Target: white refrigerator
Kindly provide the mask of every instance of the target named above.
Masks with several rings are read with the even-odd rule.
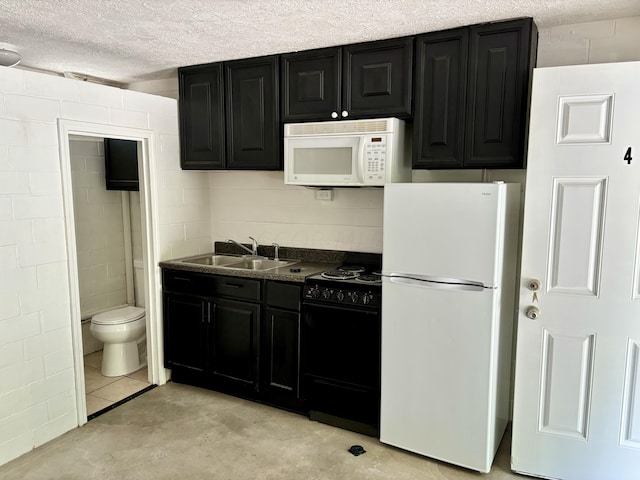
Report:
[[[516,287],[520,184],[490,183],[437,183],[391,184],[384,187],[381,401],[380,441],[423,455],[482,472],[489,472],[509,418],[509,405],[513,323],[516,315]]]

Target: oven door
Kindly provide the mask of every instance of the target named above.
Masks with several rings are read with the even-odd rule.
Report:
[[[310,411],[311,419],[377,437],[379,430],[380,388],[380,315],[378,311],[370,310],[305,303],[303,306],[302,355],[302,369],[303,373],[302,392]]]

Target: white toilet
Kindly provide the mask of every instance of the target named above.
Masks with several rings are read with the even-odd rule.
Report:
[[[126,375],[143,367],[145,362],[141,362],[138,348],[138,344],[145,340],[145,329],[146,325],[144,305],[144,272],[142,260],[134,260],[134,271],[136,306],[125,306],[100,313],[92,317],[90,331],[93,337],[104,344],[101,370],[102,375],[110,377]]]

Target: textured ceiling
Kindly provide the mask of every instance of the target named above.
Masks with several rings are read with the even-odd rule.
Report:
[[[640,0],[316,0],[0,0],[0,42],[14,44],[23,57],[22,66],[57,72],[75,72],[120,83],[125,83],[174,76],[176,67],[181,66],[387,38],[523,16],[532,16],[540,28],[544,27],[640,15]]]

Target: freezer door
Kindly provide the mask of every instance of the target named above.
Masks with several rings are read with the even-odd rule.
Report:
[[[461,184],[457,183],[417,184],[392,184],[385,186],[384,197],[383,266],[383,272],[400,272],[418,274],[426,274],[468,279],[492,286],[497,284],[497,275],[501,268],[501,254],[504,234],[505,196],[508,184],[476,183]]]
[[[496,345],[499,333],[496,311],[498,290],[471,291],[434,289],[394,283],[385,277],[383,282],[382,327],[381,412],[381,441],[407,450],[483,472],[489,471],[500,438],[496,439],[493,426],[497,415],[507,416],[507,412],[496,413],[496,383],[495,373],[498,360]],[[504,428],[505,419],[499,420]]]

